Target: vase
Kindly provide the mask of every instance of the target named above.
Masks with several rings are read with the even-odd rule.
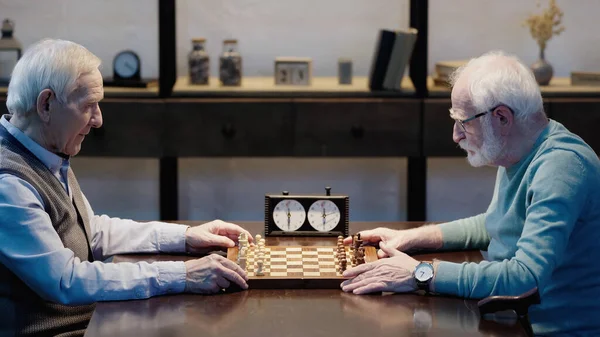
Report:
[[[546,60],[544,56],[544,50],[541,50],[539,59],[531,66],[533,73],[538,84],[544,86],[549,84],[551,79],[553,75],[553,68]]]

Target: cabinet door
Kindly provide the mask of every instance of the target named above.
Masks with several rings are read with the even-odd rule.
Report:
[[[294,153],[298,156],[363,156],[367,157],[382,156],[419,156],[420,119],[419,114],[419,102],[415,100],[381,99],[307,99],[295,101],[294,106],[296,125],[295,149]]]
[[[452,139],[454,121],[449,116],[449,110],[451,107],[451,103],[450,99],[428,99],[424,101],[423,122],[424,120],[423,132],[424,156],[466,156],[463,150],[462,151]]]
[[[571,131],[579,136],[594,149],[595,152],[600,155],[600,99],[583,99],[585,98],[571,99],[566,98],[564,99],[550,99],[550,111],[549,116],[562,124]]]
[[[169,100],[165,117],[166,132],[165,155],[182,157],[193,156],[292,156],[293,129],[291,115],[291,106],[289,100],[265,100],[247,99],[225,100],[203,99],[195,99],[183,100]]]
[[[449,115],[449,110],[451,107],[451,103],[450,99],[426,99],[424,103],[423,119],[424,121],[423,137],[424,155],[430,157],[442,157],[451,156],[466,157],[466,153],[453,141],[453,134],[454,122]],[[545,110],[549,111],[549,103],[545,100],[544,105]]]
[[[161,101],[153,99],[105,99],[99,103],[103,118],[103,126],[98,129],[92,129],[83,142],[79,156],[141,157],[160,157],[162,152],[162,118],[164,105]]]

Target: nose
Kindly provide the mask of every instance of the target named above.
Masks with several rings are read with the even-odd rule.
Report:
[[[102,126],[103,122],[103,120],[101,110],[99,106],[95,110],[90,121],[91,126],[94,128],[99,128]]]
[[[458,122],[455,122],[453,126],[453,141],[458,144],[461,140],[465,139],[465,134],[461,128],[458,124]]]

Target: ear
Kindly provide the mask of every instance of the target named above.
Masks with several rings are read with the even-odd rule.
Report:
[[[511,129],[514,122],[514,116],[511,110],[506,106],[502,105],[495,109],[494,114],[498,119],[501,132],[502,136],[508,135]]]
[[[56,97],[53,91],[49,89],[43,89],[39,94],[37,98],[36,105],[36,111],[41,120],[45,123],[48,123],[50,120],[50,115],[51,105],[55,102]]]

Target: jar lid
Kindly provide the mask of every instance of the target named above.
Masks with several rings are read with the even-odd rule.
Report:
[[[206,38],[194,38],[193,37],[192,42],[205,42],[206,40]]]
[[[227,39],[223,40],[223,43],[236,43],[238,42],[237,39]]]

